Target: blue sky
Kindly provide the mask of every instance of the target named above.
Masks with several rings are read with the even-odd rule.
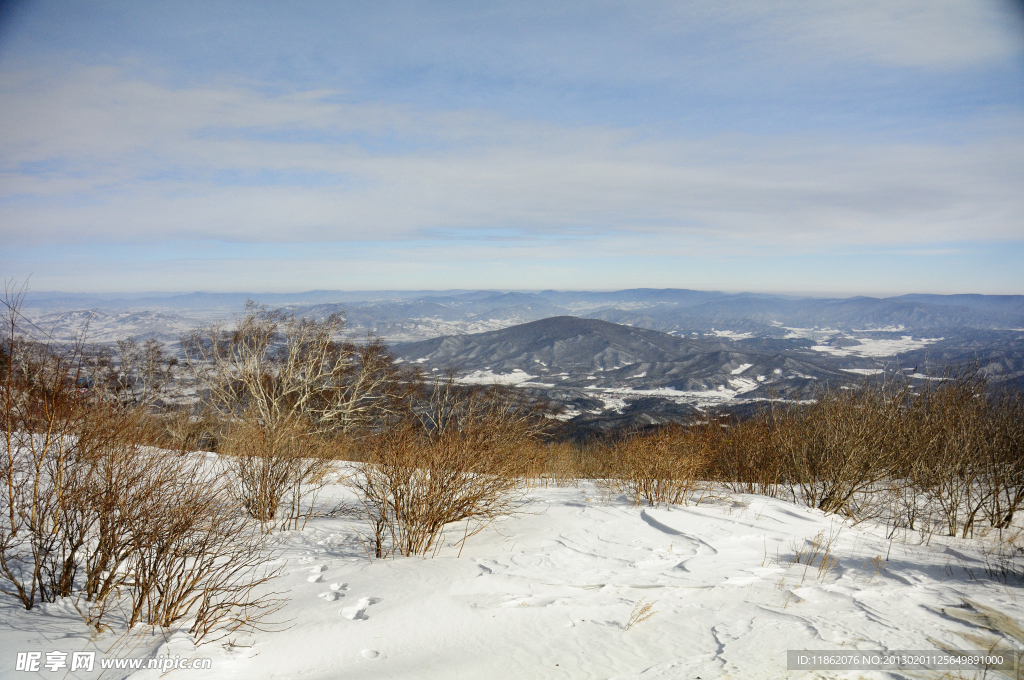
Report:
[[[0,24],[0,267],[6,279],[31,277],[33,289],[78,291],[501,288],[607,289],[647,286],[830,294],[928,292],[1024,293],[1024,12],[1019,1],[927,0],[652,2],[16,2],[3,5]]]

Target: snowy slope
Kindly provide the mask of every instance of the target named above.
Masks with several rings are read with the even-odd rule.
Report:
[[[957,634],[978,631],[931,608],[960,604],[963,596],[1006,612],[1019,621],[1024,615],[1020,587],[1001,584],[985,577],[978,543],[933,538],[930,545],[886,541],[882,527],[841,525],[837,519],[790,503],[757,496],[735,496],[683,507],[643,509],[584,482],[579,488],[542,488],[531,491],[524,511],[471,538],[458,556],[463,527],[454,527],[438,557],[370,561],[348,520],[322,517],[288,539],[286,572],[277,585],[287,593],[287,630],[235,639],[236,648],[208,644],[196,651],[180,636],[167,643],[144,641],[127,655],[179,654],[212,657],[212,671],[174,670],[169,677],[208,678],[496,678],[785,678],[786,649],[934,649],[928,638],[971,649]],[[90,642],[72,612],[58,604],[30,614],[16,609],[6,597],[0,610],[1,678],[33,677],[13,670],[16,650],[107,649],[112,636]],[[791,564],[792,551],[819,533],[838,535],[834,548],[839,564],[820,581],[817,568]],[[623,629],[637,600],[653,600],[656,615],[628,630]],[[798,677],[901,677],[876,672],[802,673]],[[868,560],[889,554],[887,565],[879,572]],[[158,678],[156,671],[141,671],[134,678]],[[43,670],[37,677],[65,677]],[[109,670],[104,678],[125,676]]]

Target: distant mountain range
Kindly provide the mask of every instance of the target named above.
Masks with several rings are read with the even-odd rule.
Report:
[[[1024,328],[1024,296],[952,295],[909,295],[887,298],[820,298],[750,294],[731,294],[680,289],[635,289],[611,292],[561,291],[523,292],[467,291],[313,291],[291,294],[219,293],[104,295],[33,293],[28,303],[40,312],[77,309],[145,310],[192,315],[230,314],[241,309],[248,298],[265,304],[290,307],[307,314],[326,314],[338,310],[347,312],[351,328],[405,336],[415,335],[416,321],[420,326],[449,323],[504,326],[561,315],[589,317],[669,332],[704,332],[717,329],[785,335],[784,327],[924,331],[953,328],[996,329]]]
[[[662,388],[696,393],[725,390],[740,393],[766,392],[771,388],[806,386],[808,380],[830,377],[846,382],[850,374],[842,374],[833,361],[805,348],[806,342],[787,340],[773,342],[771,347],[758,347],[727,339],[692,339],[598,320],[561,316],[478,334],[451,336],[396,346],[395,351],[403,360],[434,368],[453,367],[461,374],[477,374],[479,381],[490,375],[514,377],[559,387],[616,388],[627,387],[641,391]]]
[[[812,400],[820,387],[848,385],[881,373],[899,371],[917,381],[937,376],[945,366],[975,364],[994,378],[1024,387],[1024,331],[956,331],[957,338],[920,339],[882,331],[860,339],[838,334],[819,345],[813,338],[790,332],[790,337],[740,337],[737,333],[685,337],[593,319],[559,316],[489,332],[448,336],[398,345],[394,349],[400,360],[421,366],[428,373],[453,371],[463,383],[516,385],[565,408],[563,418],[579,426],[600,427],[649,424],[688,417],[708,408],[745,412],[766,399]]]
[[[685,337],[593,319],[559,316],[485,333],[449,336],[394,346],[400,360],[420,366],[431,373],[453,370],[462,382],[480,384],[496,383],[513,384],[566,407],[570,418],[610,422],[632,418],[630,411],[638,411],[648,421],[686,416],[706,407],[734,407],[778,396],[790,399],[812,399],[819,384],[847,384],[880,371],[878,363],[800,338],[768,339],[718,337]]]
[[[91,340],[108,343],[122,337],[155,338],[173,347],[182,333],[221,318],[229,323],[249,299],[314,318],[344,312],[350,334],[383,336],[403,361],[417,364],[432,373],[454,368],[463,382],[515,384],[566,407],[565,419],[603,424],[658,422],[712,406],[740,408],[777,394],[792,399],[812,398],[817,385],[849,383],[881,371],[899,369],[910,375],[940,372],[944,366],[975,364],[995,379],[1024,388],[1024,296],[947,295],[910,295],[888,298],[818,298],[671,289],[635,289],[610,292],[564,291],[314,291],[294,294],[204,293],[89,296],[57,293],[30,294],[25,312],[55,337],[71,336],[88,315]]]

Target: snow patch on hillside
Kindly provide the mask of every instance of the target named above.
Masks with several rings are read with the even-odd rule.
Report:
[[[917,350],[939,341],[944,338],[914,338],[910,335],[897,339],[854,338],[861,344],[847,347],[835,347],[823,345],[817,345],[810,347],[814,351],[831,354],[835,356],[888,357],[899,354]]]
[[[477,370],[465,376],[456,379],[456,382],[464,384],[487,385],[497,384],[504,385],[519,385],[539,376],[528,374],[520,369],[515,369],[509,373],[503,374],[495,373],[489,370]]]
[[[719,405],[735,400],[741,394],[757,389],[758,381],[744,378],[729,380],[729,387],[723,386],[710,390],[679,390],[669,387],[646,389],[638,389],[627,387],[608,387],[604,388],[590,387],[584,388],[588,390],[601,391],[605,394],[615,395],[627,399],[645,397],[657,397],[665,399],[681,404],[686,404],[698,407]]]
[[[754,334],[750,332],[739,332],[728,330],[720,330],[712,329],[711,334],[718,337],[727,338],[733,340],[748,339],[754,337]]]

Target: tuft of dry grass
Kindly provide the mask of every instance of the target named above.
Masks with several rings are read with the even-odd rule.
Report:
[[[657,611],[652,608],[657,602],[653,600],[649,601],[645,598],[641,598],[635,605],[628,620],[623,628],[627,631],[642,622],[652,617]]]
[[[793,542],[789,545],[793,552],[790,564],[801,564],[805,565],[802,582],[810,569],[817,566],[817,579],[823,582],[838,565],[838,560],[833,553],[833,547],[839,536],[840,531],[830,532],[827,537],[824,531],[819,532],[812,539],[806,540],[802,543]]]
[[[887,560],[880,555],[871,558],[865,565],[870,565],[871,575],[868,579],[869,582],[884,570],[887,564]]]

